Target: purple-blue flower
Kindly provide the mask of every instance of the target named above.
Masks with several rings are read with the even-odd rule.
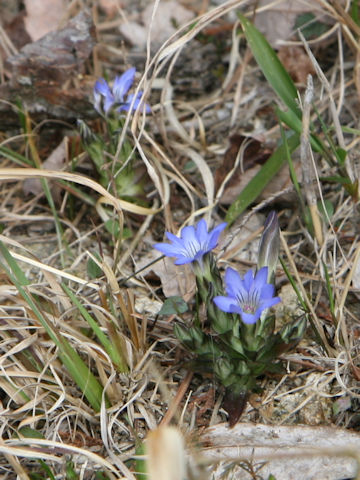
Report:
[[[134,67],[124,72],[121,76],[116,76],[112,89],[110,87],[104,78],[98,79],[95,84],[93,93],[94,97],[94,108],[101,114],[103,110],[106,115],[114,105],[118,105],[117,111],[129,111],[133,101],[132,110],[134,110],[143,106],[148,114],[151,112],[150,106],[142,101],[143,92],[139,91],[134,100],[134,94],[127,94],[134,81],[136,70]]]
[[[215,248],[217,245],[220,234],[228,224],[222,223],[209,232],[206,221],[202,218],[196,226],[187,226],[182,229],[179,237],[169,232],[166,232],[166,237],[173,243],[159,243],[154,245],[154,247],[165,255],[171,257],[176,257],[175,265],[180,265],[190,263],[196,261],[201,264],[203,256]]]
[[[236,313],[240,314],[243,322],[247,324],[254,324],[260,317],[262,312],[266,309],[282,301],[279,297],[274,297],[275,289],[272,284],[267,283],[268,271],[268,267],[263,267],[254,275],[252,270],[247,271],[242,279],[240,275],[237,271],[231,268],[227,269],[225,274],[226,290],[227,296],[218,296],[214,297],[214,301],[218,308],[228,313]]]

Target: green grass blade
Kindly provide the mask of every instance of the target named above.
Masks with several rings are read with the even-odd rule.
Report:
[[[286,149],[289,149],[290,154],[299,146],[299,136],[296,134],[290,137],[287,142],[287,146],[282,145],[276,150],[243,190],[228,210],[225,219],[230,226],[235,220],[250,204],[254,202],[259,195],[271,179],[275,176],[286,160]]]
[[[266,79],[288,108],[301,119],[301,113],[296,100],[298,96],[296,87],[290,76],[282,64],[274,51],[266,39],[246,17],[238,13],[245,35],[251,50]]]
[[[289,110],[290,111],[285,112],[278,108],[276,108],[276,113],[279,119],[284,122],[287,126],[300,135],[301,135],[302,131],[302,124],[301,120],[293,112]],[[320,152],[326,155],[326,151],[325,147],[319,139],[315,135],[311,134],[310,137],[310,142],[312,147],[316,152]]]
[[[30,284],[30,282],[26,277],[17,263],[14,259],[5,245],[1,240],[0,242],[0,251],[10,268],[14,275],[23,287]]]
[[[281,123],[280,124],[280,129],[282,141],[283,145],[284,145],[285,155],[288,162],[290,174],[290,177],[300,200],[301,203],[302,201],[302,196],[299,182],[298,181],[294,165],[292,159],[288,144],[288,140],[285,133],[284,129]]]
[[[27,166],[25,165],[32,166],[33,166],[33,162],[28,159],[24,156],[4,146],[0,146],[0,154],[6,158],[12,161],[18,165],[22,167]]]
[[[59,356],[71,376],[83,393],[95,411],[100,411],[102,398],[103,388],[78,354],[68,342],[59,332],[55,331],[51,324],[42,313],[36,301],[26,287],[28,282],[20,268],[6,247],[4,243],[0,241],[0,251],[7,264],[7,266],[0,257],[0,266],[5,272],[10,280],[24,299],[51,339],[58,348],[59,352]]]
[[[113,362],[117,367],[120,372],[125,373],[128,371],[127,363],[125,358],[121,351],[119,352],[117,348],[113,345],[97,323],[84,307],[79,301],[70,289],[64,284],[62,284],[62,287],[73,303],[76,306],[83,317],[88,323],[101,343]]]
[[[285,263],[283,259],[279,255],[279,260],[285,273],[295,292],[299,301],[304,312],[309,313],[309,310],[304,299],[303,298],[296,284],[295,280],[292,276]]]
[[[310,313],[309,309],[298,288],[295,281],[287,267],[283,259],[279,255],[279,260],[286,275],[291,284],[304,311],[309,321],[316,338],[317,342],[321,345],[325,352],[327,351],[326,346],[319,333]]]
[[[325,276],[327,293],[328,293],[330,311],[334,320],[335,324],[336,327],[337,325],[337,319],[335,311],[335,301],[333,291],[327,266],[324,262],[322,262],[324,270]]]

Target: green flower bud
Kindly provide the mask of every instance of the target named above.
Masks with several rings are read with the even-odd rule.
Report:
[[[219,378],[221,383],[225,386],[228,382],[227,381],[231,376],[233,373],[233,367],[230,361],[226,358],[222,357],[217,360],[214,365],[214,371],[215,375]]]
[[[264,229],[259,245],[258,264],[258,269],[267,266],[268,268],[268,283],[274,283],[274,279],[276,267],[277,264],[280,246],[280,234],[278,218],[276,212],[272,211],[268,216],[265,222]]]

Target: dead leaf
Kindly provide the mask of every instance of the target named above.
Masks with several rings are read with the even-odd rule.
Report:
[[[190,21],[194,17],[194,13],[174,0],[164,1],[159,3],[153,21],[152,20],[154,4],[150,3],[142,12],[140,17],[137,22],[133,22],[125,23],[120,26],[120,31],[129,42],[141,48],[145,48],[148,33],[151,25],[151,44],[153,49],[157,48],[172,35],[183,25]]]
[[[315,71],[314,67],[310,59],[302,47],[296,46],[282,46],[278,52],[278,56],[280,60],[294,81],[295,83],[299,83],[305,86],[307,82],[307,76],[310,74],[314,75]]]
[[[215,174],[215,182],[217,189],[234,166],[237,154],[242,145],[246,140],[250,143],[244,148],[243,160],[233,173],[224,190],[219,200],[221,204],[228,205],[232,204],[237,198],[242,191],[259,171],[272,153],[271,149],[263,145],[255,139],[250,139],[241,135],[235,134],[230,139],[230,145],[226,152],[222,163],[218,168]],[[288,164],[284,165],[264,189],[259,198],[261,200],[265,199],[291,186]],[[276,199],[284,202],[293,202],[293,195],[286,194]],[[294,162],[295,170],[298,175],[301,173],[297,162]]]
[[[248,138],[239,134],[234,134],[229,139],[230,144],[224,155],[223,162],[217,169],[215,173],[215,186],[217,191],[227,175],[233,168],[240,148],[245,145],[242,162],[238,169],[236,170],[227,184],[224,192],[220,199],[221,204],[231,204],[236,198],[249,181],[249,175],[253,177],[253,168],[257,172],[262,164],[269,158],[271,152],[268,148],[264,148],[260,142],[254,139]]]
[[[178,266],[174,265],[174,260],[167,257],[164,258],[142,270],[141,274],[145,276],[152,271],[159,277],[165,297],[178,296],[182,296],[186,302],[191,297],[195,290],[195,278],[189,266],[187,265]],[[160,258],[161,254],[156,249],[151,249],[136,265],[137,270],[143,269],[145,267],[155,260]]]
[[[255,468],[260,466],[260,462],[267,462],[258,470],[262,478],[267,478],[271,474],[278,480],[330,480],[356,477],[356,461],[347,454],[339,455],[341,451],[358,452],[360,441],[360,434],[339,428],[332,427],[284,426],[238,423],[232,429],[225,424],[220,424],[209,428],[202,437],[207,447],[202,452],[207,461],[213,460],[217,465],[212,471],[214,480],[221,479],[230,463],[234,464],[235,468],[232,473],[232,478],[239,480],[246,480],[250,478],[248,473],[238,465],[242,461],[250,462]],[[327,454],[321,452],[321,449],[327,449]]]
[[[32,41],[36,41],[44,36],[48,33],[57,29],[66,9],[66,3],[62,0],[24,0],[27,14],[24,18],[24,22],[26,30]]]
[[[273,0],[260,0],[258,3],[258,8],[268,6],[270,7],[256,14],[255,19],[255,25],[266,38],[271,45],[275,48],[279,48],[283,43],[283,42],[291,39],[295,32],[294,26],[296,18],[299,14],[311,11],[315,9],[313,1],[311,5],[297,0],[284,0],[280,2],[273,2]]]
[[[55,148],[49,156],[43,163],[42,168],[50,170],[59,171],[63,169],[65,162],[67,158],[67,152],[68,138],[64,137],[60,144]],[[40,179],[32,178],[27,178],[23,183],[23,190],[26,196],[27,194],[37,195],[43,192],[43,188]],[[55,185],[51,187],[51,192],[55,202],[58,203],[60,200],[60,193],[61,189]]]

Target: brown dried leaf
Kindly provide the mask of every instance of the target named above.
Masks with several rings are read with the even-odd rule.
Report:
[[[242,162],[233,173],[230,179],[227,183],[224,191],[220,199],[220,204],[231,205],[242,191],[259,171],[263,165],[273,152],[269,148],[265,147],[258,140],[252,139],[245,148]],[[223,163],[218,168],[215,174],[215,184],[218,189],[225,177],[232,169],[234,165],[238,151],[241,147],[244,141],[250,139],[236,134],[230,138],[230,146],[225,153]],[[268,198],[286,188],[291,186],[288,164],[284,164],[276,176],[270,181],[261,194],[259,198],[260,200]],[[290,202],[294,201],[292,194],[279,197],[280,201]],[[299,179],[300,170],[297,162],[294,162],[296,172]]]
[[[310,74],[314,75],[315,71],[314,67],[310,59],[302,47],[296,46],[282,46],[278,52],[278,56],[280,60],[294,81],[295,83],[299,83],[305,86],[307,82],[307,76]]]
[[[235,134],[230,137],[230,147],[226,150],[223,161],[216,171],[215,176],[215,182],[216,190],[219,188],[227,175],[233,168],[240,148],[247,142],[244,151],[243,158],[241,164],[233,174],[226,186],[225,190],[220,200],[221,204],[231,204],[247,184],[252,177],[258,172],[262,164],[264,164],[271,154],[270,150],[263,147],[261,143],[254,139],[250,139],[238,134]]]
[[[63,169],[67,155],[67,148],[68,140],[66,136],[59,145],[53,150],[49,156],[43,163],[42,168],[50,170],[59,171]],[[43,192],[43,187],[42,187],[40,179],[33,178],[29,178],[23,181],[23,190],[26,196],[27,194],[37,195]],[[51,192],[56,203],[60,200],[60,189],[58,186],[54,185],[51,190]]]
[[[315,10],[314,2],[311,4],[306,2],[295,0],[284,0],[280,2],[273,2],[273,0],[260,0],[258,3],[258,8],[267,6],[270,8],[264,9],[256,14],[255,19],[255,25],[264,35],[268,41],[274,48],[278,48],[284,41],[290,40],[294,33],[294,26],[296,18],[299,14]]]
[[[125,23],[120,26],[120,31],[129,42],[141,48],[145,48],[148,31],[151,25],[151,39],[152,49],[159,46],[177,31],[178,27],[184,25],[194,17],[194,13],[174,0],[167,1],[159,3],[152,23],[151,23],[154,6],[153,2],[147,6],[141,13],[141,19],[137,22],[133,22]],[[143,26],[138,23],[142,22]]]
[[[142,275],[146,275],[152,271],[160,278],[163,291],[165,297],[176,296],[180,296],[184,297],[185,301],[192,296],[195,288],[195,279],[190,267],[187,265],[178,266],[174,265],[174,260],[167,257],[165,257],[147,268],[141,272]],[[142,257],[136,266],[137,270],[142,269],[162,255],[156,249],[151,249],[146,256]]]
[[[32,41],[36,41],[48,33],[57,29],[66,9],[66,2],[63,0],[24,0],[27,13],[24,20],[26,30]]]

